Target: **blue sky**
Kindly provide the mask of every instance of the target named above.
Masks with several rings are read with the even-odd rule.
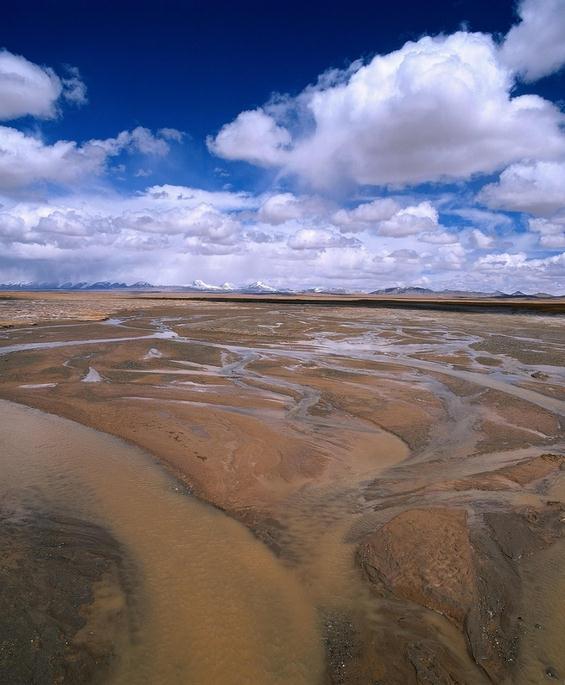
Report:
[[[466,0],[424,3],[399,0],[390,6],[372,2],[353,10],[316,3],[225,3],[183,2],[141,3],[34,2],[5,10],[0,35],[0,231],[0,281],[145,280],[163,284],[184,284],[198,278],[212,283],[262,281],[285,287],[343,287],[361,291],[392,285],[565,292],[565,137],[564,126],[565,0],[484,3]]]

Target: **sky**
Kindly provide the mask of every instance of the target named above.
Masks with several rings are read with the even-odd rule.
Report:
[[[344,288],[358,292],[402,285],[487,291],[565,292],[565,0],[447,0],[356,3],[355,10],[337,3],[191,2],[42,2],[31,0],[4,8],[0,30],[0,282],[148,281],[159,285],[184,285],[198,279],[210,284],[263,282],[284,288]]]

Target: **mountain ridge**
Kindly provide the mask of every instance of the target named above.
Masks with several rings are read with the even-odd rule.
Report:
[[[24,282],[0,283],[0,291],[118,291],[149,291],[251,294],[280,294],[359,295],[400,296],[483,297],[503,299],[516,298],[544,298],[565,297],[565,295],[556,295],[540,292],[529,294],[518,290],[511,293],[506,293],[498,290],[492,292],[452,289],[435,290],[418,286],[391,287],[374,290],[367,293],[339,288],[312,287],[301,289],[278,288],[259,280],[245,285],[237,286],[228,282],[219,285],[209,284],[199,279],[196,279],[187,285],[155,285],[145,281],[138,281],[130,284],[120,281],[70,282]]]

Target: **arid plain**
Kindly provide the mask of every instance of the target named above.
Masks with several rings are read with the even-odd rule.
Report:
[[[2,478],[0,518],[0,672],[10,674],[9,683],[147,683],[372,684],[537,683],[565,678],[565,465],[565,332],[563,315],[532,311],[469,311],[352,306],[345,302],[239,301],[88,294],[27,294],[0,298],[0,426]]]

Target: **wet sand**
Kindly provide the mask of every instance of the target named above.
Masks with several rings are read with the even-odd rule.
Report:
[[[128,618],[132,637],[105,647],[87,679],[61,682],[93,682],[107,668],[116,682],[133,682],[126,669],[134,663],[136,682],[381,683],[535,683],[564,676],[562,567],[565,514],[565,388],[563,319],[558,316],[320,307],[305,303],[235,302],[85,299],[89,319],[95,309],[103,321],[81,321],[80,305],[61,318],[62,301],[54,296],[39,301],[37,325],[19,324],[0,333],[0,397],[73,420],[64,428],[66,456],[56,448],[62,429],[52,428],[53,442],[32,441],[34,423],[63,421],[4,403],[1,430],[15,446],[31,433],[26,458],[41,469],[24,468],[16,450],[7,455],[16,492],[30,483],[48,502],[59,502],[70,519],[95,526],[102,550],[97,565],[112,582],[108,594],[123,597],[116,625]],[[80,590],[84,607],[95,606],[96,578]],[[62,513],[46,505],[30,524]],[[75,455],[86,435],[101,446]],[[71,472],[81,488],[56,490]],[[51,307],[62,320],[45,322]],[[70,616],[68,634],[81,622]],[[77,631],[89,651],[84,626]]]

